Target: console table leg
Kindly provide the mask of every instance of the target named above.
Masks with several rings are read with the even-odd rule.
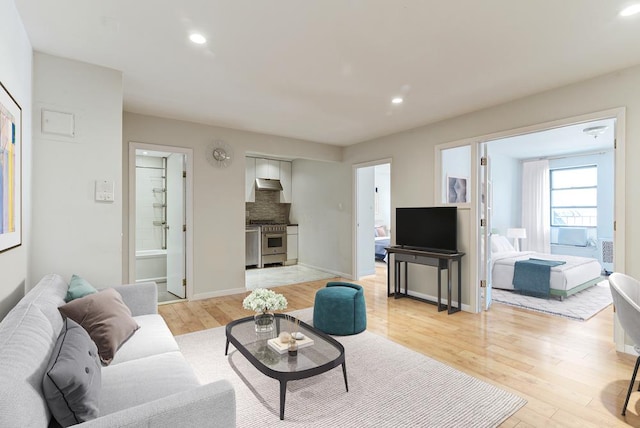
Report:
[[[399,275],[399,270],[400,264],[398,261],[394,261],[394,298],[398,298],[398,291]]]
[[[280,420],[284,420],[285,399],[286,397],[286,387],[287,381],[285,380],[281,380],[280,383]]]
[[[451,281],[451,260],[447,260],[447,294],[448,304],[447,302],[448,310],[448,314],[452,313],[452,295],[451,290],[452,286]]]
[[[438,262],[437,273],[437,280],[438,284],[437,285],[438,290],[437,291],[437,308],[439,312],[443,310],[441,300],[442,296],[440,295],[442,294],[441,289],[441,270],[440,262]]]
[[[405,279],[404,283],[405,289],[404,287],[405,292],[404,293],[406,297],[408,294],[408,263],[406,262],[404,262],[405,274]]]
[[[392,254],[388,253],[390,254],[387,254],[387,297],[389,297],[391,296],[390,287],[391,284],[390,279],[390,274],[391,258]]]
[[[227,356],[228,355],[229,341],[227,337],[226,341],[225,352],[225,356]]]
[[[457,260],[458,274],[458,301],[459,299],[458,307],[459,312],[461,309],[461,303],[462,299],[461,292],[461,260],[459,259]]]

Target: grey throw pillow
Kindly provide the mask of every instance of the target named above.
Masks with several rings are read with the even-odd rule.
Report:
[[[84,328],[71,319],[67,317],[54,347],[42,384],[45,397],[52,415],[62,427],[66,427],[96,418],[99,412],[98,406],[101,387],[101,367],[96,346]]]

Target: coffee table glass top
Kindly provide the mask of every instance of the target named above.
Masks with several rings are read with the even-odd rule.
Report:
[[[298,349],[297,356],[289,356],[288,352],[280,354],[268,345],[268,340],[277,337],[281,331],[292,331],[292,325],[283,314],[275,314],[274,331],[267,333],[256,333],[254,317],[249,317],[233,321],[226,326],[226,338],[225,355],[228,355],[229,343],[233,344],[240,353],[249,360],[252,365],[264,374],[279,381],[280,385],[280,419],[284,420],[284,414],[286,395],[286,386],[288,381],[307,378],[324,373],[336,367],[341,366],[345,383],[345,388],[348,393],[348,386],[344,347],[337,340],[301,321],[295,329],[315,342],[310,346]]]
[[[312,345],[299,349],[296,357],[290,357],[287,352],[281,354],[274,350],[268,345],[267,340],[278,337],[281,331],[292,331],[291,323],[285,319],[283,314],[275,314],[274,330],[267,333],[256,333],[253,316],[234,321],[227,326],[227,336],[235,347],[238,343],[245,349],[238,349],[249,358],[248,353],[257,361],[253,361],[254,365],[258,362],[266,368],[281,373],[303,372],[307,370],[315,369],[326,364],[335,362],[343,356],[344,350],[341,344],[331,337],[322,333],[303,322],[299,323],[298,329],[305,337],[309,337],[314,341]]]

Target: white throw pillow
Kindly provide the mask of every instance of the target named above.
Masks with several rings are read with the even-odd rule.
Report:
[[[501,252],[516,251],[512,245],[507,238],[501,235],[491,235],[491,244],[492,252],[496,253]]]

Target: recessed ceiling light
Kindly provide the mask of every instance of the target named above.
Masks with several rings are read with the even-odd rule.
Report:
[[[640,13],[640,4],[634,4],[627,7],[621,11],[619,15],[623,17],[627,17]]]
[[[403,103],[403,98],[399,97],[394,97],[396,98],[393,98],[391,102],[394,104],[399,104]]]
[[[202,44],[206,43],[206,39],[203,35],[196,33],[194,33],[189,36],[189,37],[192,42],[198,44]]]

